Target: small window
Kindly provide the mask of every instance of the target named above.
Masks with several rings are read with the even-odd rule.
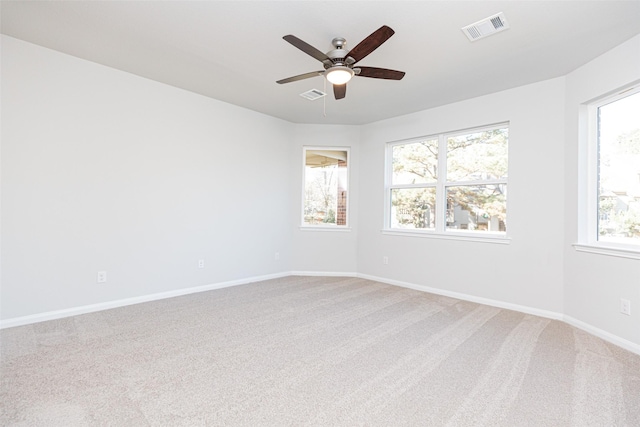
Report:
[[[389,143],[387,153],[386,230],[430,232],[437,234],[466,233],[504,236],[506,232],[507,215],[508,126],[504,124],[490,127],[437,135],[413,140]]]
[[[342,147],[332,148],[324,147],[320,148],[304,147],[304,185],[302,225],[316,227],[346,227],[348,223],[348,174],[349,149]]]
[[[589,153],[592,170],[589,180],[590,218],[588,234],[590,243],[600,243],[610,246],[620,246],[637,245],[636,249],[640,251],[640,88],[634,88],[597,102],[590,106],[590,118],[592,122]]]

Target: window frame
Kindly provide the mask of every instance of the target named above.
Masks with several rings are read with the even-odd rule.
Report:
[[[640,243],[625,243],[609,241],[603,241],[599,239],[599,208],[598,204],[599,188],[599,108],[632,95],[640,94],[640,81],[602,96],[583,104],[581,116],[586,119],[582,129],[584,136],[580,138],[584,161],[579,171],[581,179],[584,183],[580,188],[581,201],[578,213],[584,220],[579,223],[578,242],[573,244],[574,248],[579,251],[620,257],[625,258],[640,259]]]
[[[446,227],[446,214],[447,206],[446,193],[448,187],[463,186],[503,184],[508,188],[508,173],[506,178],[502,179],[459,181],[447,181],[447,157],[448,151],[447,138],[506,127],[510,131],[510,121],[498,123],[407,139],[387,142],[385,148],[384,207],[383,225],[382,234],[419,237],[505,244],[509,244],[511,240],[508,227],[505,232],[480,231],[451,229]],[[437,180],[433,183],[415,184],[393,184],[393,147],[421,142],[429,140],[438,140]],[[436,215],[434,229],[409,229],[395,228],[391,227],[392,213],[392,190],[402,188],[428,188],[433,186],[436,190],[435,203]],[[507,197],[506,204],[507,213],[509,201]],[[509,155],[507,150],[507,162],[509,162]]]
[[[342,146],[302,146],[302,184],[301,195],[300,218],[300,230],[307,231],[318,231],[347,232],[351,231],[350,213],[351,173],[351,154],[350,147]],[[346,172],[346,198],[345,202],[346,206],[345,225],[340,225],[331,223],[315,224],[305,224],[305,217],[306,187],[306,163],[307,151],[342,151],[346,152],[347,159]]]

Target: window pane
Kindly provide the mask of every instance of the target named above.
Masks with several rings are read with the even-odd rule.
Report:
[[[433,139],[420,142],[400,145],[396,145],[392,147],[393,157],[392,164],[393,168],[392,181],[393,185],[409,184],[430,183],[435,182],[437,178],[438,144],[438,139]]]
[[[508,127],[495,129],[447,138],[447,181],[468,181],[490,179],[501,179],[507,177],[508,148]]]
[[[391,189],[391,228],[417,229],[426,229],[435,227],[435,198],[436,192],[435,188],[414,188],[410,189]]]
[[[333,150],[317,150],[305,149],[305,193],[303,225],[332,225],[345,226],[347,217],[347,151]]]
[[[599,174],[598,191],[598,230],[599,240],[626,243],[640,243],[640,92],[610,103],[599,108],[599,149],[598,170]]]
[[[506,185],[502,184],[492,185],[458,186],[447,187],[447,210],[446,225],[447,229],[474,230],[481,231],[506,232]]]

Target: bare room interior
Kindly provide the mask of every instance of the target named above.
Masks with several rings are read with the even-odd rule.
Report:
[[[640,1],[1,1],[0,292],[0,424],[10,426],[356,426],[640,426]]]

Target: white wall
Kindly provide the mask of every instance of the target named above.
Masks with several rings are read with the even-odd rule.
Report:
[[[291,269],[290,193],[298,188],[291,180],[293,124],[3,36],[2,41],[2,320],[12,318],[287,271]],[[96,285],[96,272],[107,270],[108,283]],[[197,269],[197,259],[205,259],[205,269]],[[281,259],[275,262],[274,253],[280,251]]]
[[[360,167],[358,266],[359,273],[425,287],[559,313],[562,309],[563,261],[563,220],[564,180],[563,162],[564,124],[564,78],[559,78],[363,126],[362,133]],[[508,202],[507,225],[511,243],[507,245],[389,235],[382,234],[383,220],[384,151],[386,142],[457,130],[506,121],[510,122]],[[382,265],[382,256],[389,257],[389,265]]]
[[[584,213],[579,210],[579,193],[585,188],[585,181],[578,168],[579,162],[585,160],[584,152],[579,149],[586,136],[584,130],[585,125],[583,104],[635,82],[640,83],[640,35],[632,39],[574,71],[566,77],[566,151],[564,168],[566,172],[565,189],[566,196],[565,211],[565,302],[564,311],[567,316],[596,328],[640,345],[640,260],[629,259],[581,252],[577,252],[571,245],[578,242],[578,219],[584,219]],[[620,298],[631,300],[631,316],[619,314]]]
[[[344,273],[353,274],[357,272],[357,265],[358,209],[359,203],[358,198],[360,154],[359,150],[360,126],[328,125],[296,125],[293,139],[294,159],[291,169],[291,179],[295,186],[295,191],[291,194],[292,203],[291,207],[294,217],[291,225],[293,232],[293,239],[292,244],[295,249],[292,255],[292,267],[294,271],[305,272]],[[301,228],[302,202],[303,146],[321,146],[346,147],[350,148],[348,195],[348,224],[347,231],[321,231]]]
[[[565,313],[577,323],[640,345],[640,261],[575,252],[571,245],[577,240],[579,104],[640,78],[640,36],[566,76],[364,126],[296,125],[2,36],[2,120],[1,195],[2,245],[1,320],[257,276],[295,272],[353,273],[555,313]],[[508,228],[512,243],[505,245],[383,235],[384,146],[385,142],[505,121],[510,121]],[[300,231],[302,156],[303,145],[349,146],[351,150],[350,201],[350,232]],[[620,296],[632,300],[632,317],[618,314]],[[96,271],[108,271],[108,284],[96,285]],[[206,259],[206,269],[196,269],[199,258]],[[382,265],[382,256],[389,257],[389,265]]]

